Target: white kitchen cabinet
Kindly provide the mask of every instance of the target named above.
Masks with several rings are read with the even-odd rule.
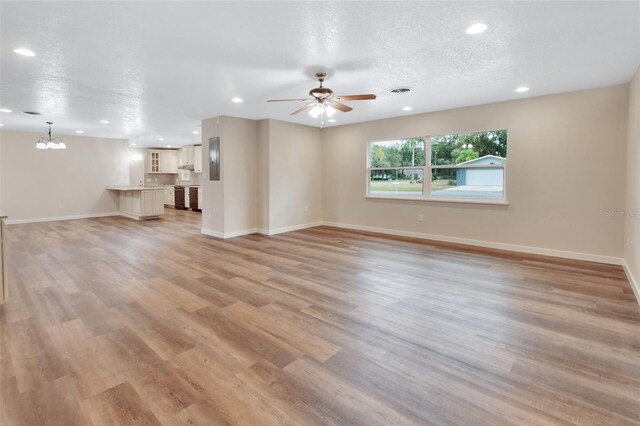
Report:
[[[202,171],[202,146],[196,146],[193,148],[194,156],[194,172],[197,173],[201,173]]]
[[[194,147],[192,146],[186,146],[180,149],[179,158],[179,166],[193,166],[194,164]]]
[[[160,173],[175,174],[178,172],[178,158],[177,151],[173,150],[164,150],[160,152]]]
[[[149,216],[153,215],[155,207],[155,194],[160,192],[158,191],[141,191],[142,201],[141,205],[142,209],[142,216]]]
[[[157,192],[154,192],[154,214],[164,214],[164,193],[159,191],[155,191]]]
[[[180,148],[178,151],[178,166],[180,167],[184,165],[185,163],[185,153],[184,148]]]
[[[160,155],[161,155],[159,150],[147,150],[147,153],[145,157],[145,173],[160,173]]]
[[[173,186],[166,186],[164,189],[164,203],[165,205],[174,206],[175,204],[175,190]]]
[[[145,173],[153,173],[176,174],[178,171],[178,155],[176,150],[157,150],[149,149],[145,157]]]
[[[164,191],[157,191],[141,191],[141,205],[142,217],[156,216],[156,215],[164,213]]]
[[[107,187],[108,190],[118,191],[119,195],[119,207],[120,213],[124,216],[139,220],[156,218],[164,213],[164,189],[159,187],[145,188],[130,186],[132,187],[123,186],[125,187]]]

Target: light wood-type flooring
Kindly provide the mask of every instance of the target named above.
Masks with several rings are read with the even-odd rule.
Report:
[[[2,425],[199,425],[230,424],[439,425],[640,424],[640,310],[621,267],[494,252],[321,227],[272,236],[252,235],[223,241],[199,234],[200,214],[169,209],[163,219],[143,222],[117,217],[8,226],[9,301],[0,308],[0,405]]]

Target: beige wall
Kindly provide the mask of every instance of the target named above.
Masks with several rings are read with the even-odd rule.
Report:
[[[202,228],[204,233],[220,237],[227,236],[232,236],[249,230],[254,232],[257,228],[258,203],[257,198],[257,121],[232,117],[222,116],[203,120],[202,125],[203,169],[202,177],[203,197],[203,219]],[[220,136],[221,168],[220,181],[210,181],[208,160],[209,152],[209,138]]]
[[[272,232],[322,221],[322,146],[321,129],[275,120],[269,120],[269,155],[268,208],[269,214],[268,229]]]
[[[640,259],[640,143],[640,70],[639,68],[631,82],[629,93],[628,128],[627,170],[626,207],[625,211],[626,217],[625,248],[624,255],[627,266],[627,271],[633,278],[635,286],[636,296],[640,302]]]
[[[221,117],[214,117],[202,121],[202,142],[203,152],[202,159],[203,163],[202,184],[203,197],[202,216],[202,228],[204,233],[213,233],[222,236],[224,232],[224,191],[223,184],[224,164],[221,164],[221,180],[217,181],[209,181],[209,139],[216,136],[221,137],[222,135]],[[221,152],[225,152],[221,141]]]
[[[208,138],[215,136],[221,136],[222,171],[220,183],[208,181],[207,168],[203,174],[204,201],[203,216],[203,232],[220,237],[229,237],[244,233],[260,231],[269,234],[322,221],[322,148],[321,129],[273,120],[258,121],[224,116],[203,120],[203,157],[208,156]]]
[[[262,120],[257,123],[257,172],[258,186],[257,190],[258,216],[258,228],[264,233],[268,233],[269,225],[269,185],[270,157],[269,153],[270,147],[270,132],[271,120]]]
[[[3,199],[2,194],[2,132],[0,132],[0,216],[4,215]]]
[[[128,184],[129,153],[127,140],[105,139],[77,136],[62,136],[68,150],[38,150],[34,148],[35,143],[42,134],[21,132],[1,131],[0,136],[1,164],[0,169],[1,177],[2,208],[4,213],[10,216],[9,220],[19,220],[104,214],[118,211],[117,195],[105,189],[107,185]]]
[[[240,232],[248,229],[257,230],[257,121],[231,117],[222,117],[222,135],[221,140],[222,162],[225,166],[223,173],[224,197],[224,233],[230,233]]]
[[[606,210],[625,209],[625,177],[627,88],[620,86],[492,104],[335,127],[323,130],[324,221],[438,236],[451,240],[471,240],[526,248],[545,249],[599,256],[605,258],[621,258],[623,253],[624,218],[607,216]],[[508,206],[461,204],[438,202],[365,199],[367,145],[369,141],[473,131],[487,129],[508,129],[508,157],[507,180]],[[417,222],[417,214],[423,214],[423,223]]]

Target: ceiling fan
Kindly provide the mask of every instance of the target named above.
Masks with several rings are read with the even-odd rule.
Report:
[[[333,91],[326,87],[322,87],[327,75],[326,73],[319,72],[315,74],[320,86],[312,89],[308,92],[312,99],[283,99],[269,100],[266,102],[279,102],[298,101],[309,102],[305,106],[291,113],[293,115],[309,110],[309,115],[316,118],[325,114],[329,117],[333,116],[337,110],[344,112],[348,112],[354,109],[338,101],[368,100],[372,100],[376,99],[376,95],[372,94],[350,95],[333,97]]]

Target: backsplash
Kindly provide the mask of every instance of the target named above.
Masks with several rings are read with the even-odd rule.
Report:
[[[145,176],[145,185],[173,185],[177,184],[184,185],[201,185],[201,173],[196,173],[190,172],[190,181],[177,181],[179,175],[175,174],[162,174],[152,173],[154,174],[146,173]]]
[[[201,173],[197,173],[191,172],[190,175],[190,180],[188,181],[176,181],[176,183],[184,185],[201,185]]]

